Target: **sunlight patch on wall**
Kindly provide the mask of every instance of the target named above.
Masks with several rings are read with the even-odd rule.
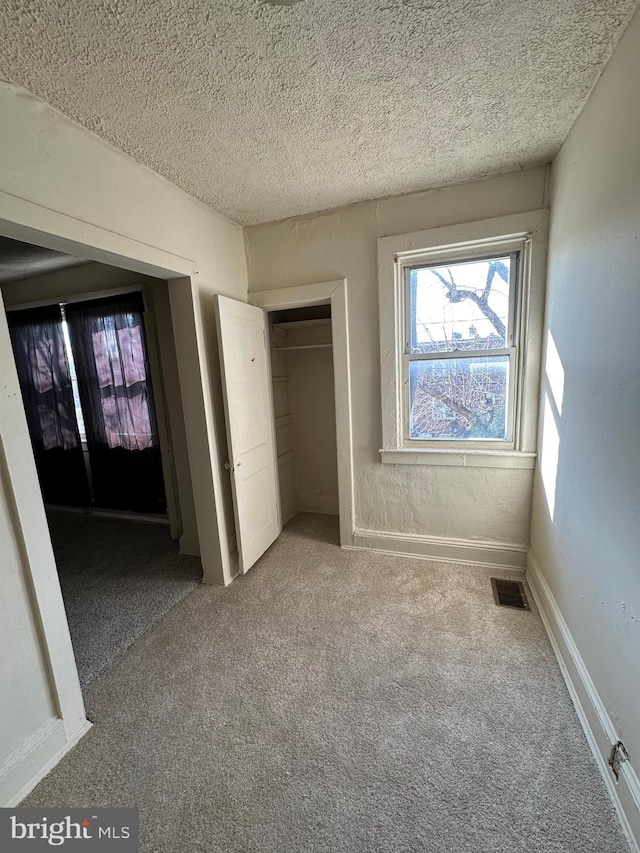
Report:
[[[559,416],[562,415],[565,373],[553,336],[549,329],[547,337],[547,341],[545,367],[545,372],[550,390]]]
[[[559,448],[560,444],[559,433],[554,411],[547,392],[545,391],[542,427],[542,443],[540,468],[543,487],[551,521],[554,520],[557,475],[559,460]]]

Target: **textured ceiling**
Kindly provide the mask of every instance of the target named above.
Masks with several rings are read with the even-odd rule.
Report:
[[[0,236],[0,284],[40,275],[57,270],[88,263],[87,260],[2,236]]]
[[[206,203],[242,223],[255,223],[478,177],[547,161],[556,153],[600,71],[636,7],[638,0],[306,0],[293,6],[272,6],[257,0],[0,0],[0,71]]]

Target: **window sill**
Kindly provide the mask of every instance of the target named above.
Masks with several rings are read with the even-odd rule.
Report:
[[[522,469],[534,469],[537,453],[508,450],[423,449],[419,450],[403,449],[387,450],[383,449],[380,452],[382,463],[405,465],[422,465]]]

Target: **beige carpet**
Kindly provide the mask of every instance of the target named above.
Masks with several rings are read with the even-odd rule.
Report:
[[[201,582],[202,571],[200,559],[179,554],[178,543],[171,540],[168,525],[141,520],[109,517],[51,509],[46,513],[81,683],[85,688],[147,630]]]
[[[537,613],[495,607],[487,570],[338,549],[336,519],[300,514],[251,572],[227,589],[199,586],[143,636],[85,694],[94,728],[23,804],[31,806],[139,806],[142,851],[234,853],[431,853],[565,853],[623,853],[627,848],[589,751]]]

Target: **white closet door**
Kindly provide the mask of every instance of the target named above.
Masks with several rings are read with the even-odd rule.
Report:
[[[269,356],[266,339],[265,315],[261,309],[223,296],[218,296],[218,323],[220,355],[229,455],[240,569],[245,574],[281,532],[275,439]]]

